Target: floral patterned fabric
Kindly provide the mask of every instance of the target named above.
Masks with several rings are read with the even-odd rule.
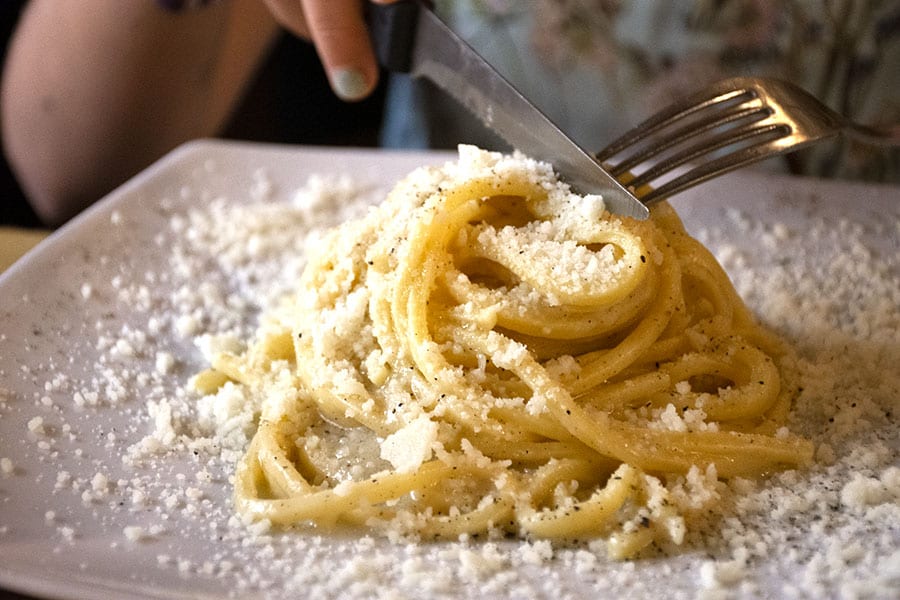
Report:
[[[661,107],[714,81],[736,75],[768,75],[794,81],[847,117],[878,127],[900,127],[900,1],[891,0],[437,0],[437,11],[451,26],[555,122],[588,149],[598,149]],[[434,90],[408,81],[394,81],[391,92],[392,107],[405,106],[406,118],[389,120],[385,130],[387,145],[451,147],[462,141],[492,145],[496,140],[460,108]],[[841,139],[778,159],[773,166],[800,174],[899,182],[900,178],[900,151],[878,149]],[[409,121],[409,114],[427,121],[427,127]],[[410,114],[410,104],[420,110]]]

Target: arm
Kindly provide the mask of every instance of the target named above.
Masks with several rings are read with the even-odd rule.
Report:
[[[64,221],[180,143],[193,138],[214,135],[222,126],[278,27],[256,0],[235,0],[217,3],[203,10],[169,14],[150,0],[66,0],[31,0],[11,42],[2,81],[2,130],[6,154],[39,216],[51,225]]]
[[[378,70],[363,20],[362,0],[221,0],[202,10],[172,13],[161,10],[153,0],[31,0],[12,40],[3,72],[1,110],[4,151],[39,216],[49,224],[60,224],[177,145],[190,139],[215,135],[220,130],[277,31],[277,23],[315,43],[336,94],[347,101],[365,98],[377,84]]]

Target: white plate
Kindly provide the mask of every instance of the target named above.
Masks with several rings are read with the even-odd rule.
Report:
[[[202,141],[177,150],[60,230],[0,277],[0,441],[0,457],[9,472],[0,475],[0,585],[22,592],[57,598],[188,598],[236,596],[479,597],[574,597],[627,587],[630,597],[688,597],[723,592],[740,596],[796,592],[799,596],[851,595],[862,590],[889,597],[900,579],[900,482],[890,478],[898,462],[896,423],[900,402],[895,363],[856,385],[894,411],[892,415],[867,414],[867,434],[855,429],[849,448],[877,450],[870,465],[845,461],[772,482],[776,490],[794,487],[809,500],[802,509],[772,507],[772,523],[732,538],[689,547],[683,555],[621,564],[571,549],[557,549],[552,559],[540,554],[546,547],[514,542],[396,546],[374,539],[362,559],[353,537],[274,532],[257,540],[231,521],[229,474],[217,457],[189,452],[128,464],[129,449],[153,430],[147,403],[182,397],[185,380],[204,363],[187,330],[213,328],[207,312],[185,323],[182,294],[207,282],[232,303],[221,315],[242,327],[252,324],[259,293],[270,293],[264,281],[242,281],[239,266],[226,267],[214,257],[192,257],[208,266],[204,276],[176,271],[170,256],[186,250],[185,215],[224,203],[287,203],[312,174],[351,174],[355,180],[387,187],[416,166],[446,161],[448,154],[273,147]],[[688,227],[719,254],[743,294],[764,319],[811,347],[839,331],[847,352],[871,360],[873,344],[880,344],[886,360],[898,359],[898,259],[900,192],[896,187],[855,185],[745,173],[726,177],[683,195],[675,203]],[[796,290],[796,320],[753,282],[764,271],[783,297],[798,280],[829,292],[851,266],[836,259],[854,252],[869,266],[854,296],[811,307],[809,285]],[[883,495],[860,503],[840,494],[854,479],[856,472],[883,487]],[[858,316],[857,307],[885,314],[878,322]],[[811,435],[828,424],[814,420],[806,425]],[[870,291],[881,295],[880,304],[866,297]],[[859,365],[863,376],[878,365]],[[176,361],[170,371],[164,361],[168,354]],[[874,321],[882,331],[862,331]]]

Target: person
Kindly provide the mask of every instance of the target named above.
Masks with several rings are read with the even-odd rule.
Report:
[[[657,2],[610,0],[439,0],[434,3],[440,16],[537,106],[586,149],[596,151],[664,106],[721,79],[737,76],[770,76],[796,83],[851,120],[900,132],[900,3],[895,0],[809,0],[785,2],[781,0],[677,0]],[[387,110],[384,135],[389,145],[450,148],[459,140],[492,143],[474,120],[442,95],[428,88],[408,90],[402,96],[389,89],[389,105],[416,106],[424,126],[402,129],[405,116],[395,125],[396,111]],[[900,182],[900,150],[867,146],[842,138],[781,157],[758,167],[814,176]]]
[[[2,120],[4,149],[36,212],[47,224],[61,223],[177,145],[192,138],[228,134],[256,74],[269,57],[280,30],[311,40],[335,96],[356,103],[383,92],[377,143],[389,147],[444,148],[463,142],[491,147],[497,140],[456,104],[424,82],[397,75],[382,83],[369,43],[361,0],[95,0],[85,3],[30,0],[14,35],[2,77]],[[776,75],[796,81],[849,117],[878,126],[900,122],[896,93],[900,69],[900,5],[888,0],[786,3],[773,0],[680,0],[662,3],[623,2],[614,0],[437,0],[433,4],[443,19],[560,126],[588,149],[599,148],[671,99],[730,75]],[[787,167],[797,173],[896,181],[900,170],[899,154],[841,142],[790,158]],[[297,72],[285,83],[304,92],[311,84],[310,72]],[[324,129],[340,127],[342,118],[322,122]],[[299,121],[304,119],[303,109],[288,106]],[[287,142],[308,143],[302,136]]]
[[[358,0],[233,0],[180,2],[169,0],[91,0],[87,2],[59,2],[55,0],[31,0],[25,7],[9,45],[2,83],[2,128],[5,153],[38,216],[48,225],[60,224],[176,146],[190,139],[222,134],[253,78],[271,51],[281,28],[313,40],[336,94],[347,100],[361,100],[375,89],[379,74],[368,43]],[[310,86],[310,74],[299,73],[292,86]]]

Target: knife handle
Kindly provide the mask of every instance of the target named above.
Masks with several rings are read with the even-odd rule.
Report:
[[[423,4],[418,0],[404,0],[384,5],[366,1],[366,17],[374,51],[379,64],[390,71],[405,73],[410,71],[413,45],[415,38],[418,13]]]

